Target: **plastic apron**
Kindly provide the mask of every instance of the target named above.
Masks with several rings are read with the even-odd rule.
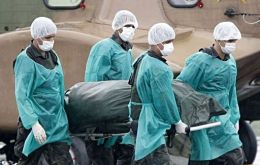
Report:
[[[15,91],[17,104],[19,113],[23,124],[26,129],[30,129],[37,120],[41,124],[45,131],[47,136],[47,139],[45,143],[60,142],[65,142],[69,144],[71,143],[68,130],[68,122],[66,114],[64,108],[64,82],[63,73],[60,61],[58,61],[58,65],[56,65],[54,69],[50,70],[39,64],[35,62],[26,54],[26,49],[16,58],[16,64],[14,69],[15,75],[15,83],[16,87]],[[27,156],[32,152],[42,146],[35,139],[32,130],[26,139],[23,150],[23,154]]]

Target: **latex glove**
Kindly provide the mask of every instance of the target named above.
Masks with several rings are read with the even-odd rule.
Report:
[[[188,126],[180,120],[179,122],[175,124],[175,128],[177,133],[182,134],[186,134],[186,129]]]
[[[45,131],[41,125],[40,125],[38,121],[32,126],[32,131],[36,140],[39,144],[43,144],[46,140],[46,135]]]
[[[238,134],[239,128],[239,121],[235,124],[235,128]]]

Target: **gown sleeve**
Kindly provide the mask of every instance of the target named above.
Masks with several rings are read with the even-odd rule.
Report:
[[[16,99],[19,115],[22,121],[23,125],[26,129],[30,129],[34,123],[38,122],[38,117],[36,113],[34,111],[34,106],[32,100],[32,94],[35,87],[34,81],[35,75],[34,63],[27,58],[30,58],[23,55],[18,56],[16,62],[14,69],[15,77],[15,93]]]
[[[173,91],[172,82],[173,80],[171,74],[170,76],[170,72],[165,72],[163,74],[151,81],[152,96],[153,100],[153,104],[157,112],[159,117],[164,121],[167,121],[167,123],[172,124],[174,124],[180,121],[180,117],[175,98]]]
[[[108,48],[108,45],[104,46],[100,43],[96,45],[91,49],[89,56],[89,58],[87,62],[85,76],[85,81],[101,81],[106,80],[106,77],[105,77],[107,73],[111,68],[111,55],[110,50],[106,49]]]
[[[193,89],[197,90],[197,89],[201,82],[203,82],[205,68],[205,64],[198,59],[198,57],[192,56],[186,60],[186,62],[185,67],[183,69],[180,74],[176,79],[183,81],[183,82],[188,84],[192,86]]]

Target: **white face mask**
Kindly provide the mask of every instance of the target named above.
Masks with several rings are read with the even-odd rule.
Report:
[[[41,50],[44,51],[49,51],[53,48],[54,44],[54,40],[50,41],[48,41],[42,40],[42,45],[38,45]]]
[[[162,45],[164,46],[163,50],[159,49],[162,55],[164,56],[168,56],[172,54],[174,50],[174,47],[172,42],[170,43]]]
[[[225,47],[222,47],[220,44],[222,52],[226,54],[230,54],[235,51],[236,47],[236,43],[225,43]]]
[[[126,42],[127,41],[131,40],[133,38],[135,30],[133,27],[123,27],[122,30],[124,30],[120,33],[119,34],[120,38],[124,41]]]

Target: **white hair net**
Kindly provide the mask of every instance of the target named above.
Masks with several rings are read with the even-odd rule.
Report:
[[[235,40],[241,39],[241,34],[239,30],[236,26],[236,25],[231,22],[222,22],[218,24],[217,24],[215,28],[214,29],[213,35],[215,40],[228,40],[237,39]]]
[[[121,10],[117,12],[113,20],[112,24],[112,28],[114,31],[119,29],[123,27],[128,24],[130,24],[134,25],[135,29],[138,28],[138,23],[136,18],[134,14],[127,10]]]
[[[35,19],[32,23],[30,29],[32,38],[35,39],[39,38],[44,37],[51,34],[56,34],[57,32],[57,28],[53,21],[51,19],[44,17],[39,17]]]
[[[155,45],[163,42],[166,41],[175,39],[175,33],[172,27],[165,23],[158,23],[154,25],[150,28],[150,29],[148,33],[148,41],[149,45]]]

